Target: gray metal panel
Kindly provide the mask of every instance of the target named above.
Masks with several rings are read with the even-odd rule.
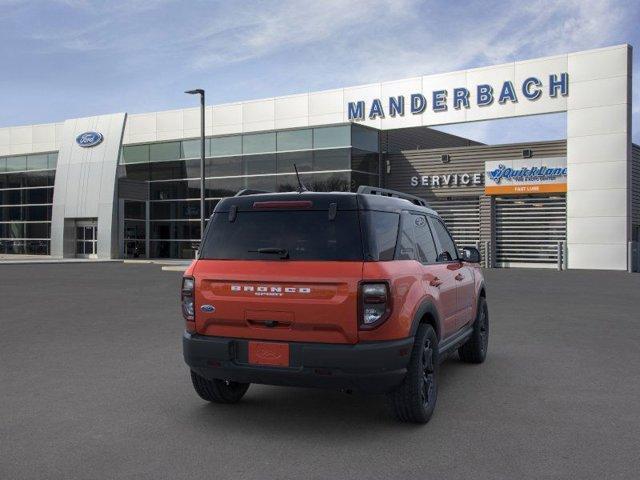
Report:
[[[463,197],[459,196],[454,199],[448,200],[432,200],[429,205],[432,208],[441,216],[450,232],[454,238],[458,247],[475,246],[480,239],[480,212],[479,197],[475,196],[471,196]]]
[[[640,228],[640,146],[634,143],[632,146],[631,181],[631,218],[632,223],[636,228]]]
[[[113,114],[68,120],[64,123],[55,181],[52,216],[51,252],[54,257],[70,256],[70,249],[63,246],[72,240],[66,237],[72,232],[68,225],[75,219],[92,218],[98,219],[98,258],[115,258],[118,254],[118,240],[116,191],[117,164],[122,138],[126,113]],[[105,140],[93,147],[85,148],[79,146],[76,142],[77,135],[89,131],[101,132]]]
[[[477,145],[481,145],[481,143],[465,138],[424,127],[412,127],[381,132],[381,151],[389,153],[399,153],[406,150],[416,150],[430,148],[455,147]]]

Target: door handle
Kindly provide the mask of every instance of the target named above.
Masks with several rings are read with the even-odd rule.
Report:
[[[442,282],[438,277],[434,277],[429,283],[431,286],[438,287],[442,284]]]
[[[455,277],[455,280],[460,281],[461,281],[465,278],[462,274],[458,273]]]

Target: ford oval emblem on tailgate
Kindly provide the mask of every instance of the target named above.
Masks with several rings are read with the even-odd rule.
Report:
[[[213,305],[205,304],[200,307],[202,312],[208,312],[210,313],[215,311],[215,307]]]

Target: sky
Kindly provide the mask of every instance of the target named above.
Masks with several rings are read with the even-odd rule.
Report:
[[[70,118],[117,112],[139,113],[195,106],[197,100],[182,93],[189,88],[206,88],[208,105],[315,91],[445,72],[626,43],[640,47],[640,3],[636,0],[501,1],[329,0],[304,1],[105,0],[28,1],[0,0],[0,87],[0,127],[54,122]],[[442,127],[447,131],[488,143],[502,143],[562,138],[566,135],[565,114],[557,114]],[[640,59],[634,51],[634,83],[633,140],[640,143]]]

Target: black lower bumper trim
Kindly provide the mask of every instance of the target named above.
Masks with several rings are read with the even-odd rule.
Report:
[[[413,343],[413,338],[378,342],[366,342],[353,345],[310,343],[289,343],[290,359],[290,367],[275,367],[248,364],[248,340],[242,339],[206,336],[185,332],[183,336],[184,359],[191,369],[205,378],[227,380],[246,383],[343,389],[372,393],[382,393],[392,389],[401,383],[405,375]]]

